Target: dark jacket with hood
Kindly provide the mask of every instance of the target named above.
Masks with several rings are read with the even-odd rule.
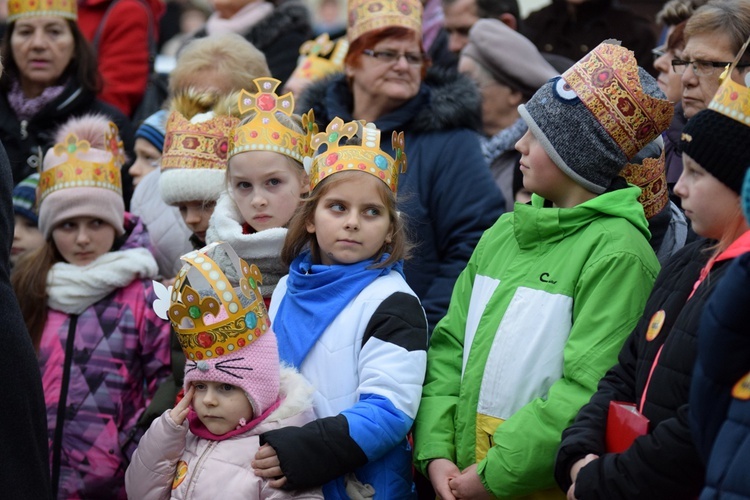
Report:
[[[406,280],[422,302],[431,331],[447,310],[455,281],[466,265],[482,233],[493,224],[503,212],[505,202],[491,175],[481,151],[477,131],[480,127],[480,98],[474,85],[467,78],[451,73],[429,72],[416,95],[397,109],[378,118],[374,124],[382,131],[381,148],[392,156],[391,131],[404,131],[407,171],[400,175],[398,188],[399,208],[406,217],[407,232],[417,245],[413,258],[405,263]],[[337,75],[329,79],[314,83],[301,97],[298,109],[314,109],[316,120],[323,131],[330,120],[338,116],[345,121],[352,121],[352,94],[343,75]]]

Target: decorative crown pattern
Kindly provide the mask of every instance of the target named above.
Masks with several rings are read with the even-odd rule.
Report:
[[[620,174],[628,182],[641,188],[641,193],[639,197],[639,201],[643,207],[647,219],[651,218],[662,210],[669,201],[665,168],[665,154],[663,149],[659,158],[644,158],[641,164],[634,164],[630,163],[626,164]]]
[[[404,148],[404,132],[392,133],[392,145],[395,155],[395,159],[380,149],[381,131],[376,128],[374,124],[361,121],[343,122],[342,118],[336,117],[330,122],[325,131],[314,135],[311,143],[312,149],[317,151],[325,145],[325,149],[312,159],[309,171],[311,191],[326,177],[339,172],[350,170],[367,172],[384,182],[395,194],[397,190],[399,173],[405,172],[407,164]],[[349,139],[355,137],[361,138],[361,145],[340,145],[341,139]]]
[[[121,166],[124,162],[124,154],[122,148],[122,141],[119,140],[118,127],[110,121],[108,130],[105,135],[105,150],[109,155],[109,160],[105,162],[97,162],[84,159],[78,155],[87,153],[92,149],[89,142],[85,140],[81,140],[73,133],[68,134],[64,142],[56,144],[53,148],[53,154],[58,157],[67,156],[66,160],[62,163],[40,173],[38,205],[50,194],[61,189],[77,187],[93,187],[109,189],[122,196]]]
[[[716,93],[709,104],[708,108],[738,121],[746,126],[750,126],[750,89],[732,80],[731,75],[737,64],[740,60],[750,42],[750,37],[744,44],[735,59],[724,71],[720,77],[720,85]],[[750,77],[746,77],[746,83],[750,86]]]
[[[412,30],[421,38],[422,30],[422,4],[420,0],[349,0],[348,7],[347,37],[350,43],[357,39],[364,33],[378,29],[389,27],[403,27]]]
[[[214,116],[206,121],[194,123],[187,119],[178,111],[173,111],[167,120],[163,155],[161,159],[161,167],[162,171],[169,169],[206,169],[225,170],[227,165],[229,145],[229,140],[232,130],[239,121],[236,117],[226,115]]]
[[[670,125],[673,113],[673,106],[669,101],[652,97],[642,90],[637,62],[632,51],[618,45],[603,42],[562,75],[563,80],[570,86],[582,102],[618,145],[627,158],[631,158]]]
[[[328,33],[323,33],[313,40],[309,40],[302,44],[300,51],[301,56],[300,61],[292,74],[292,78],[296,77],[311,80],[316,80],[330,74],[343,71],[344,67],[344,60],[348,51],[349,43],[345,38],[340,38],[334,42],[330,40]]]
[[[291,91],[279,97],[275,92],[281,81],[265,77],[253,80],[259,90],[256,95],[242,89],[238,98],[238,105],[240,113],[245,114],[251,111],[255,113],[254,117],[244,124],[235,127],[230,136],[229,151],[229,158],[242,152],[255,151],[269,151],[283,154],[301,163],[312,154],[310,144],[311,128],[305,128],[306,133],[300,133],[282,124],[276,117],[276,113],[282,113],[288,116],[292,115],[294,107],[294,99]],[[314,123],[313,113],[311,109],[303,118],[303,124]]]
[[[185,263],[177,276],[169,294],[168,316],[188,360],[214,359],[229,354],[250,344],[270,329],[270,321],[258,284],[263,282],[258,266],[245,262],[226,242],[214,242],[199,250],[191,252],[181,257]],[[226,253],[239,273],[239,290],[246,300],[242,301],[236,290],[219,266],[208,254],[221,248]],[[162,318],[159,307],[156,302],[153,307]]]
[[[35,16],[50,16],[61,17],[75,21],[77,21],[77,5],[76,0],[10,0],[8,3],[8,13],[7,22],[11,23],[20,18]]]

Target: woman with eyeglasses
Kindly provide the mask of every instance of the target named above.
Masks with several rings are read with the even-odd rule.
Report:
[[[345,73],[312,85],[301,95],[298,110],[314,109],[316,120],[324,126],[337,116],[346,121],[355,119],[373,122],[383,131],[381,147],[389,152],[391,131],[404,130],[408,167],[399,180],[399,208],[407,216],[410,229],[419,245],[415,257],[405,265],[406,280],[422,301],[431,330],[446,312],[454,282],[467,263],[482,233],[495,222],[504,209],[504,198],[492,177],[481,150],[477,131],[481,129],[480,108],[481,99],[475,86],[464,76],[448,76],[428,71],[429,63],[421,45],[421,22],[422,6],[419,0],[392,2],[349,1],[348,32],[350,47],[345,62]]]

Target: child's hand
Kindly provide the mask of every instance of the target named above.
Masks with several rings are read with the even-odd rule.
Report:
[[[267,444],[263,444],[259,449],[255,456],[255,460],[252,461],[251,465],[256,476],[266,478],[273,478],[268,483],[271,487],[280,488],[286,483],[286,479],[280,465],[276,450]]]
[[[178,425],[182,425],[188,414],[190,409],[190,404],[195,391],[194,387],[191,385],[187,391],[186,391],[184,396],[170,412],[170,416],[174,422]]]
[[[445,459],[434,459],[429,464],[427,468],[428,475],[434,490],[441,500],[455,500],[455,497],[451,490],[450,481],[462,474],[456,465],[449,460]]]

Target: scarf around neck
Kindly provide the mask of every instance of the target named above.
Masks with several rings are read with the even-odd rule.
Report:
[[[526,132],[528,128],[525,122],[522,118],[518,118],[514,124],[507,128],[500,131],[492,137],[481,137],[481,145],[482,153],[490,166],[495,159],[507,151],[514,150],[515,144]]]
[[[233,33],[244,35],[247,31],[273,12],[274,8],[271,3],[264,1],[258,1],[249,3],[243,7],[229,19],[220,18],[217,11],[211,14],[206,23],[206,34],[211,35]]]
[[[8,93],[8,101],[11,108],[14,112],[19,120],[28,120],[32,118],[48,104],[61,95],[65,88],[65,84],[50,86],[43,90],[42,94],[34,98],[30,98],[26,97],[21,88],[20,83],[17,79],[12,82],[10,91]]]
[[[280,359],[296,368],[300,366],[313,345],[338,315],[361,291],[379,277],[387,275],[393,270],[403,275],[403,260],[386,267],[369,269],[376,262],[371,259],[348,265],[325,265],[312,263],[310,251],[306,250],[292,262],[287,279],[287,289],[282,299],[272,325],[277,338]],[[379,262],[383,262],[388,259],[389,253],[384,253]]]

